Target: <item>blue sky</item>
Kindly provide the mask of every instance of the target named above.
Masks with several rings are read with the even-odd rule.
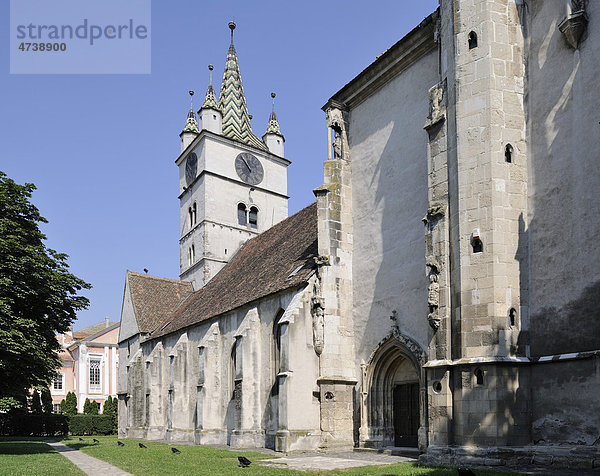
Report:
[[[322,163],[327,154],[325,119],[321,107],[327,99],[375,60],[376,56],[399,40],[437,7],[437,0],[313,1],[230,0],[226,2],[181,0],[152,1],[152,74],[144,75],[9,75],[9,1],[2,2],[3,23],[0,32],[4,47],[0,52],[3,68],[0,78],[2,104],[0,118],[0,169],[17,182],[34,182],[38,188],[32,200],[50,222],[43,226],[49,247],[68,254],[71,271],[94,286],[86,295],[91,299],[90,309],[79,313],[76,330],[104,319],[119,320],[126,270],[141,271],[147,267],[151,274],[177,279],[179,270],[179,235],[178,173],[174,161],[180,150],[178,135],[184,126],[189,104],[188,89],[196,90],[195,110],[199,108],[208,84],[208,63],[214,64],[214,83],[218,93],[229,42],[228,21],[236,21],[235,42],[253,130],[260,137],[264,133],[271,107],[270,91],[277,92],[276,111],[286,142],[286,155],[293,163],[288,169],[289,212],[293,213],[315,200],[311,191],[322,183]]]

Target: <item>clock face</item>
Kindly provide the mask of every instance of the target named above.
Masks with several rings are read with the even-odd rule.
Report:
[[[261,163],[256,157],[249,153],[240,153],[235,160],[235,168],[238,175],[244,182],[250,185],[256,185],[262,182],[264,175],[264,171]]]
[[[186,181],[188,185],[196,178],[197,164],[197,158],[196,154],[192,152],[188,157],[186,161],[185,172],[186,177]]]

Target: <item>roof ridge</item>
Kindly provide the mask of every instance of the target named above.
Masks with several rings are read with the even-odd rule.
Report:
[[[162,276],[149,275],[145,273],[141,273],[128,270],[126,272],[130,275],[142,277],[148,279],[152,279],[171,282],[179,284],[188,285],[192,285],[191,281],[188,281],[171,278],[161,277]]]

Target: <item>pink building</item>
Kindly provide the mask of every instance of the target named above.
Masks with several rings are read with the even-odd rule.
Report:
[[[67,392],[73,392],[77,395],[78,412],[83,412],[84,403],[86,398],[100,403],[100,411],[102,411],[104,402],[109,396],[116,396],[117,392],[119,322],[110,322],[107,316],[105,321],[74,332],[71,331],[57,337],[62,347],[60,354],[62,365],[59,371],[60,375],[54,380],[50,388],[53,402],[54,410],[58,412],[61,400],[65,398]]]

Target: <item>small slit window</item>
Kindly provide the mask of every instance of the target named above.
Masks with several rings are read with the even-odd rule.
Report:
[[[258,209],[255,207],[251,207],[249,213],[249,222],[250,228],[255,229],[257,229],[258,215]]]
[[[473,49],[477,47],[478,45],[477,34],[473,31],[471,31],[468,36],[468,43],[469,49]]]
[[[511,327],[512,327],[516,326],[517,322],[517,312],[515,308],[511,308],[509,311],[509,323]]]
[[[238,212],[238,224],[241,226],[247,226],[247,210],[245,205],[241,203],[240,203],[237,208]]]
[[[476,386],[482,386],[484,383],[484,373],[482,369],[481,368],[477,368],[474,372]]]
[[[509,144],[507,144],[505,148],[505,161],[508,163],[512,163],[513,161],[513,147]]]

